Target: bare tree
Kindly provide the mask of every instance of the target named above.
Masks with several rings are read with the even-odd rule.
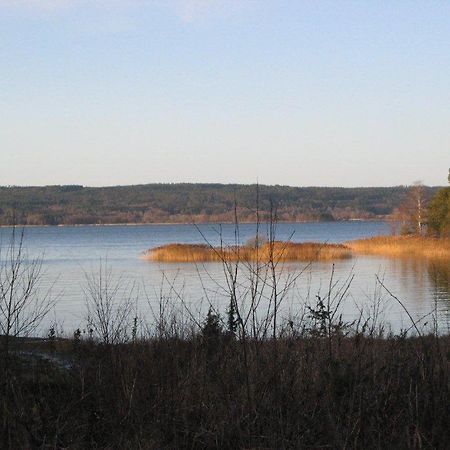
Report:
[[[410,187],[406,197],[399,209],[399,218],[403,228],[401,230],[403,234],[415,234],[420,235],[422,232],[425,225],[426,207],[425,189],[421,181],[417,181]]]
[[[3,350],[8,356],[10,349],[11,338],[20,336],[29,335],[37,330],[42,321],[55,303],[50,294],[50,288],[40,290],[43,272],[42,267],[42,257],[28,258],[24,248],[24,233],[23,228],[19,235],[14,227],[6,248],[0,242],[0,329],[3,339]]]

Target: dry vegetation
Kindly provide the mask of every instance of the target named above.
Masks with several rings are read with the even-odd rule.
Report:
[[[270,244],[266,243],[259,248],[246,246],[214,247],[204,244],[169,244],[148,250],[142,257],[148,260],[163,262],[179,262],[238,261],[268,260],[272,251],[273,258],[282,261],[332,261],[341,259],[350,258],[355,254],[362,254],[398,257],[402,256],[419,257],[424,257],[432,259],[450,259],[450,239],[419,236],[380,236],[371,238],[349,241],[343,244],[275,242]]]
[[[274,260],[281,261],[292,261],[296,260],[301,261],[333,260],[351,258],[351,251],[347,246],[339,244],[301,243],[296,243],[276,241],[272,243],[265,243],[260,248],[247,246],[214,247],[204,244],[170,244],[151,249],[144,253],[143,258],[150,260],[162,262],[185,262],[232,261],[266,261],[270,259],[272,254]]]
[[[407,256],[422,257],[440,259],[450,259],[450,238],[436,238],[420,236],[382,236],[366,239],[356,240],[345,243],[354,253],[363,254],[369,254],[387,256]]]
[[[414,338],[385,340],[367,336],[344,337],[338,334],[333,335],[331,358],[326,337],[288,337],[276,340],[242,342],[220,334],[201,333],[189,339],[171,338],[149,340],[120,345],[107,345],[74,340],[46,344],[49,354],[62,355],[70,362],[67,368],[57,367],[48,360],[19,357],[15,358],[14,377],[10,382],[0,415],[6,431],[3,435],[2,448],[37,448],[97,449],[116,448],[263,449],[297,448],[376,449],[381,447],[394,449],[449,448],[450,434],[448,405],[450,400],[449,338]]]

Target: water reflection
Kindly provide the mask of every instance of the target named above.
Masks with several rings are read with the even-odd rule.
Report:
[[[428,265],[428,274],[430,279],[434,286],[434,290],[432,293],[435,306],[441,319],[440,321],[445,332],[450,333],[450,265],[448,261],[431,261]]]
[[[60,227],[32,228],[26,230],[26,246],[30,256],[44,256],[44,270],[49,283],[60,298],[51,319],[57,318],[68,332],[83,326],[85,314],[85,272],[90,273],[98,267],[99,259],[107,257],[113,271],[141,287],[139,301],[143,309],[147,304],[146,292],[154,302],[158,302],[163,270],[168,278],[177,277],[177,286],[193,307],[200,310],[205,287],[212,300],[227,306],[227,299],[218,285],[224,285],[222,266],[215,263],[206,265],[208,276],[201,265],[200,270],[204,280],[199,279],[199,268],[189,264],[160,264],[139,260],[139,254],[145,249],[173,242],[192,243],[203,242],[196,227],[184,225],[157,225],[129,227]],[[381,296],[385,300],[384,319],[396,330],[410,326],[410,322],[396,301],[384,290],[377,286],[377,276],[382,279],[385,286],[403,302],[413,317],[417,318],[437,310],[442,331],[446,331],[450,320],[450,264],[446,261],[432,261],[421,258],[386,258],[379,256],[360,256],[336,263],[334,276],[337,281],[344,282],[351,274],[355,274],[343,312],[350,321],[360,313],[356,305],[366,304],[371,305]],[[294,233],[294,241],[342,242],[351,239],[389,233],[389,224],[375,223],[338,222],[331,224],[279,224],[279,239],[287,238]],[[294,310],[300,310],[306,299],[315,299],[316,294],[324,294],[328,288],[332,269],[332,262],[315,262],[299,278],[293,291],[294,299],[286,302]],[[212,243],[218,237],[213,225],[202,225],[201,229]],[[255,226],[248,223],[241,228],[242,240],[254,236]],[[286,275],[303,269],[304,263],[293,263],[285,266]],[[223,230],[226,239],[233,239],[234,227],[224,225]],[[0,228],[0,240],[7,242],[9,230]]]
[[[388,283],[394,292],[398,293],[407,308],[413,315],[415,319],[425,315],[430,314],[428,318],[424,319],[423,323],[431,323],[436,315],[441,331],[450,332],[450,266],[449,261],[423,258],[401,257],[385,257],[380,262],[380,267],[384,265]]]
[[[447,261],[432,261],[428,263],[428,272],[430,280],[432,281],[435,287],[437,295],[441,295],[448,298],[450,291],[450,263]]]

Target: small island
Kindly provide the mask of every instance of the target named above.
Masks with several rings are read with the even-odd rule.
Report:
[[[142,255],[143,259],[162,262],[191,262],[234,261],[267,261],[272,260],[277,261],[305,261],[330,260],[351,258],[352,255],[351,250],[348,246],[341,244],[299,243],[276,241],[271,243],[266,242],[260,246],[252,246],[246,245],[238,246],[216,247],[205,244],[169,244],[150,249]]]
[[[390,257],[424,257],[432,259],[450,259],[450,239],[420,236],[378,236],[370,238],[349,241],[342,244],[335,244],[312,242],[299,243],[278,241],[271,243],[267,242],[257,247],[248,245],[215,247],[207,244],[194,244],[172,243],[147,250],[142,254],[141,259],[160,262],[187,263],[233,261],[267,261],[271,259],[278,261],[332,261],[350,258],[357,255],[376,255]]]

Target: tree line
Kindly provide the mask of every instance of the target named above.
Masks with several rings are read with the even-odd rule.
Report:
[[[65,185],[36,187],[0,186],[0,225],[64,225],[87,224],[154,223],[218,222],[233,222],[237,213],[239,221],[248,222],[254,221],[256,203],[263,219],[268,217],[275,207],[279,221],[321,221],[363,219],[383,219],[394,217],[408,197],[410,190],[409,186],[352,188],[326,187],[299,187],[258,185],[216,184],[151,184],[127,186],[97,187],[85,187],[78,185]],[[423,195],[427,202],[436,194],[439,188],[422,186]]]

